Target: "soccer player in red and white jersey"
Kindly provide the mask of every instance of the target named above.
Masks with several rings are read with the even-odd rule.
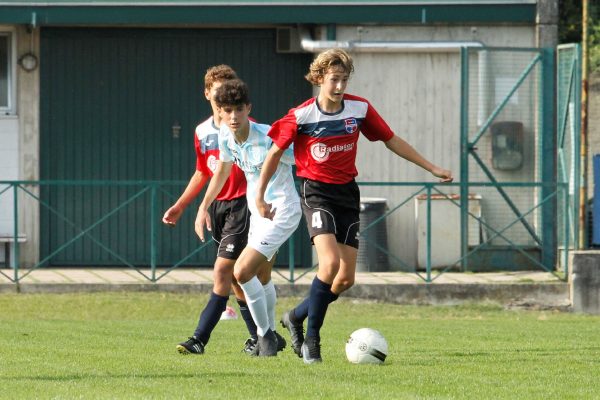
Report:
[[[298,175],[301,179],[300,193],[303,211],[310,235],[318,256],[318,272],[312,283],[309,296],[294,309],[284,313],[281,322],[291,333],[293,350],[308,364],[322,361],[320,350],[320,332],[329,303],[335,301],[341,293],[351,287],[354,283],[358,245],[360,195],[358,186],[354,179],[357,175],[356,165],[357,143],[360,132],[371,141],[383,141],[386,147],[399,156],[425,169],[445,183],[453,180],[451,171],[438,167],[426,159],[405,141],[396,135],[366,99],[345,93],[350,74],[354,71],[352,57],[342,49],[331,49],[319,54],[310,66],[306,79],[312,84],[320,87],[319,95],[290,110],[288,114],[273,124],[269,134],[274,143],[264,162],[256,194],[256,203],[260,214],[265,217],[273,217],[270,205],[264,201],[264,189],[275,169],[284,150],[293,143]],[[307,332],[304,338],[303,321],[308,317]]]
[[[214,266],[214,284],[210,299],[201,314],[195,332],[188,340],[177,345],[177,350],[183,354],[203,354],[211,334],[226,307],[231,289],[233,290],[239,306],[241,315],[245,322],[250,335],[244,346],[245,352],[251,355],[257,343],[257,329],[245,300],[244,293],[233,276],[234,264],[247,243],[250,213],[247,206],[246,193],[246,180],[244,174],[237,166],[233,166],[231,174],[209,210],[213,224],[212,235],[217,247],[217,256]],[[195,171],[182,195],[165,213],[162,222],[174,227],[186,208],[198,195],[215,172],[219,158],[218,134],[221,122],[218,108],[213,98],[218,88],[226,81],[237,78],[235,71],[227,65],[218,65],[208,69],[204,77],[205,85],[204,95],[211,104],[213,115],[196,127],[194,141],[197,158]],[[259,271],[259,280],[264,284],[271,280],[270,264],[267,269]],[[278,350],[282,350],[285,345],[285,340],[277,334],[278,338]]]

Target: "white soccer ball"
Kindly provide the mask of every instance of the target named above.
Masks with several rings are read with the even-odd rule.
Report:
[[[362,328],[353,332],[347,341],[345,349],[347,358],[351,363],[360,364],[382,364],[386,359],[388,352],[388,344],[385,338],[379,331],[369,328]]]

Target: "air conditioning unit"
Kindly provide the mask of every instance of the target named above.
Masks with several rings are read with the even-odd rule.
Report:
[[[301,39],[297,28],[289,27],[276,27],[276,52],[281,54],[300,53],[305,53],[301,46]]]

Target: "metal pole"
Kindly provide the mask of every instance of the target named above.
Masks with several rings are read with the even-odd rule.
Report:
[[[543,53],[541,73],[542,84],[540,89],[541,107],[539,122],[541,130],[540,139],[541,154],[548,155],[541,158],[539,163],[543,185],[541,189],[542,199],[549,199],[542,205],[541,214],[541,244],[542,248],[541,259],[543,265],[549,271],[555,269],[556,265],[557,239],[557,202],[556,151],[557,145],[555,123],[555,79],[556,73],[555,52],[553,48],[543,48]]]
[[[292,234],[289,239],[288,256],[288,265],[290,276],[290,282],[294,284],[294,279],[295,257],[295,234]]]
[[[431,283],[431,200],[432,202],[431,195],[431,187],[429,184],[427,187],[427,228],[426,230],[427,234],[426,239],[426,276],[427,274],[426,282]]]
[[[588,46],[588,0],[582,0],[582,79],[581,102],[581,131],[580,135],[581,139],[581,173],[579,219],[579,248],[583,249],[587,248],[587,217],[587,186],[588,170],[587,166],[588,158],[587,154],[588,140],[588,63],[589,59]]]
[[[468,195],[469,191],[468,182],[469,177],[468,170],[469,145],[468,134],[468,113],[469,73],[468,69],[469,55],[468,48],[462,46],[461,51],[461,131],[460,166],[460,195],[461,217],[460,231],[461,245],[461,271],[466,271],[468,267],[467,255],[468,251]]]
[[[562,260],[561,260],[563,268],[564,278],[566,281],[568,278],[568,264],[569,242],[570,231],[569,226],[569,217],[568,213],[569,201],[569,184],[560,187],[563,197],[563,210],[564,208],[563,217],[563,225],[564,229],[563,248]]]
[[[13,268],[14,278],[14,282],[17,283],[19,282],[19,268],[20,264],[19,262],[20,254],[19,250],[18,233],[18,223],[19,225],[18,216],[18,184],[14,184],[13,199],[14,224],[13,228],[14,250],[13,254],[14,262]],[[9,268],[10,266],[10,259],[4,261]]]
[[[156,184],[152,184],[151,199],[150,222],[151,258],[150,262],[151,266],[151,280],[153,283],[156,282],[156,268],[157,248],[156,250],[157,242],[157,231],[156,227],[157,211],[157,191]]]

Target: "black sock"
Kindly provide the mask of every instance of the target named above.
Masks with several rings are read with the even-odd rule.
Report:
[[[290,320],[294,323],[298,324],[302,324],[308,316],[309,302],[310,296],[305,298],[302,302],[295,307],[290,314]],[[329,294],[329,304],[333,302],[338,299],[339,295],[334,293],[330,291]]]
[[[293,323],[300,324],[307,318],[308,314],[310,295],[308,296],[290,312],[290,319]]]
[[[307,331],[306,336],[309,336],[319,338],[319,333],[324,321],[327,310],[331,297],[331,285],[324,282],[315,277],[312,283],[310,291],[310,296],[308,318]]]
[[[246,302],[244,300],[236,299],[239,306],[240,313],[247,327],[247,329],[252,339],[257,340],[258,336],[257,335],[257,328]]]
[[[213,330],[219,321],[222,313],[226,308],[228,297],[219,296],[213,292],[206,306],[202,312],[199,319],[198,325],[193,335],[205,345],[207,344]]]

